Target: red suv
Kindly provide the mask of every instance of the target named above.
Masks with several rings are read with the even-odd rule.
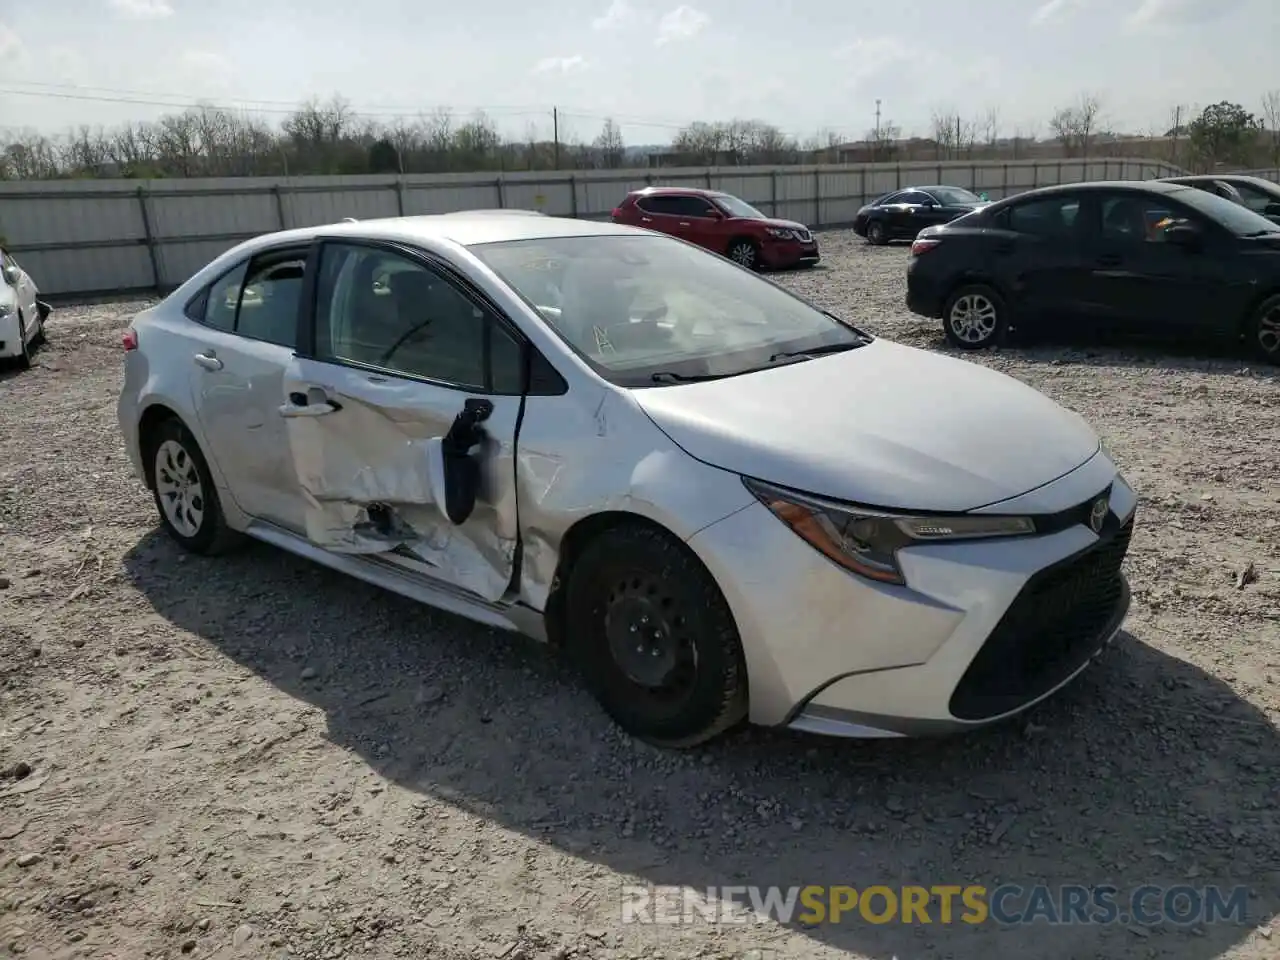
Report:
[[[792,221],[770,218],[738,198],[721,192],[683,188],[651,187],[629,193],[620,205],[612,211],[612,222],[659,231],[699,245],[731,259],[748,269],[775,268],[816,264],[820,259],[816,240],[805,225]]]

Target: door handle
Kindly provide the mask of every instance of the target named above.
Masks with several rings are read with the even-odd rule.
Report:
[[[652,218],[646,217],[642,217],[641,220],[642,223],[650,223],[652,222]]]
[[[300,392],[293,392],[289,394],[288,403],[281,405],[278,409],[281,416],[290,418],[303,417],[315,417],[327,415],[341,410],[342,406],[336,402],[324,397],[322,392],[313,391],[313,396]]]
[[[995,253],[1001,255],[1008,255],[1013,253],[1014,249],[1014,245],[1010,242],[1004,242],[996,245],[994,249]]]
[[[1119,266],[1123,259],[1118,255],[1102,255],[1097,258],[1096,264],[1103,267],[1110,267]]]
[[[686,221],[681,221],[678,225],[682,227],[687,227],[691,226],[690,222]]]
[[[210,350],[204,353],[196,353],[193,358],[196,364],[206,370],[215,371],[222,369],[223,365],[222,361],[216,357],[214,351]]]

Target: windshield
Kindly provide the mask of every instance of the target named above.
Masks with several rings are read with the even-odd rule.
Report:
[[[975,194],[961,188],[953,187],[935,187],[928,191],[944,205],[980,203],[982,199]]]
[[[556,333],[606,379],[623,386],[652,386],[657,382],[730,376],[791,360],[778,354],[859,346],[870,338],[747,270],[696,247],[662,236],[609,235],[544,238],[473,245],[470,249],[540,313]]]
[[[1257,212],[1230,200],[1199,189],[1188,187],[1171,195],[1214,220],[1236,235],[1241,236],[1275,232],[1280,232],[1280,226]]]
[[[745,202],[735,197],[728,195],[718,194],[713,196],[714,201],[733,217],[752,219],[767,219],[764,214]]]

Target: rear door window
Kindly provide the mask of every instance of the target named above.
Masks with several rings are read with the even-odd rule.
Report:
[[[1065,238],[1075,234],[1080,206],[1079,199],[1070,195],[1032,200],[1012,206],[1006,210],[1004,218],[1007,228],[1019,233],[1052,238],[1058,237]]]

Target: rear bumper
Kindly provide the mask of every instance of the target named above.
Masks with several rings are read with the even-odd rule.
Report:
[[[943,315],[946,293],[940,284],[930,281],[909,267],[907,278],[906,306],[911,313],[931,319],[940,319]]]

